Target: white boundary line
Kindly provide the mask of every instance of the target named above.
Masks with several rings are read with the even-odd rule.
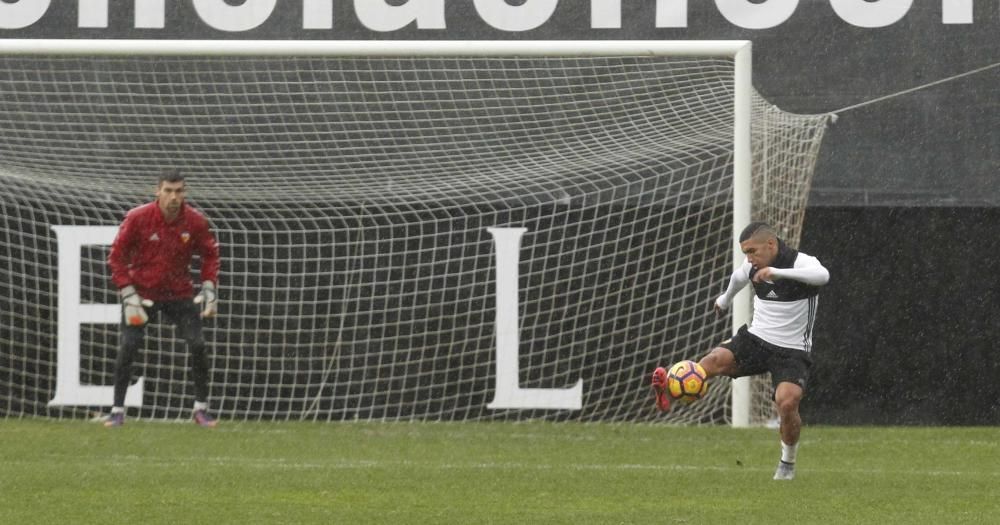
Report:
[[[662,464],[616,464],[582,463],[552,464],[545,463],[503,462],[439,463],[429,461],[400,460],[396,461],[372,460],[288,461],[278,458],[249,458],[233,456],[205,456],[179,457],[124,455],[100,458],[101,464],[128,467],[138,466],[170,468],[209,465],[217,467],[251,468],[270,470],[335,470],[398,469],[402,468],[439,471],[445,470],[552,471],[620,472],[631,471],[705,471],[729,473],[746,472],[773,472],[773,466],[737,466]],[[828,474],[896,475],[945,477],[954,476],[984,476],[1000,478],[1000,471],[972,471],[929,469],[895,470],[860,468],[805,468],[801,472]],[[19,459],[6,461],[11,464],[90,463],[97,459],[84,457],[68,458],[63,456],[41,455],[31,459]]]

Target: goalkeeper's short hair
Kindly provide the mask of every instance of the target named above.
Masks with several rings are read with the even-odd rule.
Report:
[[[174,183],[178,182],[182,182],[186,179],[179,169],[173,168],[171,169],[167,169],[161,172],[158,177],[157,186],[161,185],[165,182]]]

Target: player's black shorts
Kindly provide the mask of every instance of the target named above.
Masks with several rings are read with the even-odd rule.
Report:
[[[767,342],[749,332],[746,325],[740,328],[735,336],[719,345],[731,351],[734,356],[738,372],[734,377],[757,375],[770,372],[772,380],[772,385],[776,388],[780,382],[790,382],[798,385],[805,390],[809,377],[809,373],[812,366],[812,358],[809,352],[797,349],[781,347]]]

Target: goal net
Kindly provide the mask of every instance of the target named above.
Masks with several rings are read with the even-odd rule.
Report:
[[[106,262],[110,240],[127,209],[152,200],[158,173],[175,167],[187,176],[188,203],[206,213],[221,244],[220,315],[206,324],[212,410],[223,418],[242,420],[500,420],[534,418],[589,421],[731,422],[731,384],[714,379],[706,400],[661,415],[654,409],[647,379],[653,367],[700,356],[732,331],[732,319],[715,319],[710,303],[724,288],[734,264],[733,230],[742,206],[734,196],[736,85],[733,57],[601,51],[600,42],[587,52],[480,52],[472,42],[427,56],[375,52],[214,55],[220,44],[197,52],[108,56],[64,52],[0,57],[0,386],[0,414],[7,416],[85,417],[110,405],[120,309]],[[827,118],[786,114],[753,95],[753,216],[775,223],[793,246],[799,238],[812,170]],[[151,323],[128,398],[132,417],[159,419],[187,418],[193,398],[188,354],[170,324]],[[771,417],[767,382],[752,387],[752,423]]]

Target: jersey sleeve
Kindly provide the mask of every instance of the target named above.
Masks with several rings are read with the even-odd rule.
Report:
[[[728,309],[733,299],[750,281],[749,273],[751,268],[750,263],[744,263],[732,273],[729,284],[725,292],[716,299],[716,304],[719,308]]]
[[[108,259],[108,264],[111,271],[111,281],[119,290],[130,284],[129,265],[136,243],[139,228],[136,214],[130,212],[126,216],[119,228],[111,248]]]
[[[813,286],[824,286],[829,280],[829,272],[820,262],[817,258],[804,254],[800,252],[796,260],[793,268],[776,269],[772,269],[772,276],[781,279],[789,279],[797,281]]]
[[[221,265],[220,252],[218,242],[210,228],[207,220],[204,220],[202,232],[198,237],[198,243],[197,250],[201,260],[200,269],[201,281],[211,281],[218,287],[218,277]]]

